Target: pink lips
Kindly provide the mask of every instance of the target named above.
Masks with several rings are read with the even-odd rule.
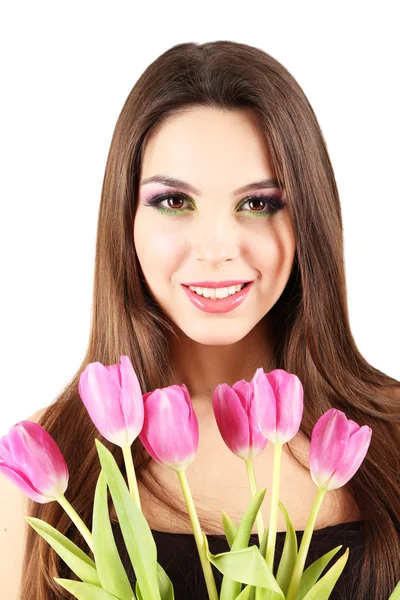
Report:
[[[213,313],[224,313],[233,310],[243,302],[248,294],[254,282],[249,282],[241,291],[222,299],[213,299],[205,298],[197,294],[184,284],[182,286],[192,303],[200,309],[206,312]],[[214,286],[203,286],[206,287],[216,287],[214,282]]]
[[[229,287],[235,285],[242,284],[251,282],[248,280],[227,280],[225,281],[216,282],[214,281],[210,281],[192,282],[182,283],[182,285],[196,287],[216,288],[219,287]]]

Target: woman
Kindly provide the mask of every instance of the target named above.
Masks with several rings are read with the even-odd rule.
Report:
[[[341,208],[333,171],[318,121],[300,86],[282,65],[260,49],[228,41],[175,45],[146,68],[127,98],[115,128],[105,172],[99,216],[91,333],[85,359],[68,385],[39,421],[56,440],[71,470],[67,497],[90,528],[94,490],[100,469],[94,439],[98,436],[78,393],[79,376],[89,362],[117,363],[122,353],[130,356],[144,393],[167,385],[186,383],[200,424],[199,453],[187,472],[202,527],[210,536],[210,548],[213,553],[229,550],[222,536],[221,512],[224,508],[231,518],[241,518],[250,498],[245,468],[224,446],[212,416],[211,395],[218,383],[251,379],[257,367],[284,369],[299,376],[304,388],[304,412],[299,434],[284,448],[280,497],[301,537],[316,489],[308,472],[307,455],[312,428],[323,413],[334,406],[359,424],[372,427],[371,445],[360,469],[345,487],[326,495],[311,543],[316,558],[339,544],[350,548],[350,557],[331,598],[386,600],[400,578],[400,433],[400,383],[371,366],[358,351],[350,330],[345,281]],[[137,438],[132,447],[143,511],[155,533],[160,562],[173,578],[176,598],[207,598],[188,517],[175,474],[152,461]],[[49,545],[30,528],[27,537],[21,599],[47,600],[69,597],[53,580],[53,576],[74,578]],[[56,502],[41,504],[29,501],[29,515],[46,520],[86,550],[84,541]],[[271,487],[273,447],[270,443],[255,464],[258,487]],[[241,302],[209,298],[213,287],[230,286],[221,295],[239,291],[231,286],[238,281],[252,282]],[[286,525],[279,514],[276,561]],[[110,448],[124,473],[121,449],[100,438]],[[127,561],[117,522],[113,524],[119,548]],[[262,505],[264,522],[268,522],[269,494]],[[262,180],[262,184],[243,190],[237,189]]]

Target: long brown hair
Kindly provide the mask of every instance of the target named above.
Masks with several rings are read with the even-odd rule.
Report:
[[[371,426],[373,433],[367,456],[347,487],[360,508],[365,527],[365,554],[357,599],[386,600],[400,578],[400,429],[400,382],[371,366],[357,349],[350,327],[344,265],[342,217],[338,190],[324,138],[313,110],[298,83],[279,62],[260,49],[231,41],[218,41],[201,44],[183,42],[167,50],[148,67],[135,84],[124,105],[115,127],[106,166],[99,209],[91,328],[86,354],[77,372],[42,416],[40,423],[56,440],[68,464],[70,481],[66,496],[91,530],[94,491],[100,468],[94,441],[96,436],[110,449],[125,476],[122,449],[107,442],[94,427],[78,393],[79,377],[88,363],[99,361],[106,365],[118,363],[121,355],[128,354],[138,376],[143,393],[175,383],[168,357],[167,331],[174,333],[174,325],[162,312],[149,291],[135,252],[133,229],[142,152],[148,137],[169,118],[188,107],[205,105],[226,110],[250,110],[256,117],[269,149],[273,167],[285,190],[296,241],[296,253],[291,275],[282,295],[268,314],[274,351],[274,368],[281,368],[298,375],[303,385],[305,402],[301,430],[310,441],[313,427],[320,416],[330,408],[338,408],[359,424]],[[54,575],[76,579],[48,543],[28,526],[20,599],[51,600],[71,597],[53,580]],[[138,481],[162,503],[169,506],[188,523],[189,519],[183,504],[165,496],[161,486],[149,474],[150,458],[137,438],[131,447]],[[85,541],[57,502],[42,504],[29,501],[29,515],[46,520],[88,553]],[[205,531],[209,531],[211,521],[200,512],[200,522]],[[303,469],[307,467],[292,453]]]

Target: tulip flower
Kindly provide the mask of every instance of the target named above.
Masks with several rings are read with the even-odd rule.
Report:
[[[183,385],[174,385],[143,394],[144,412],[144,423],[139,437],[144,447],[154,460],[177,471],[184,471],[189,464],[193,462],[198,448],[198,423],[187,387]]]
[[[365,457],[369,447],[373,429],[365,425],[361,427],[355,422],[347,417],[342,411],[332,408],[322,415],[314,426],[311,438],[309,455],[310,473],[314,483],[319,487],[305,528],[293,571],[288,591],[287,600],[295,600],[296,598],[318,512],[326,493],[330,490],[340,488],[348,482],[358,469]]]
[[[69,475],[67,464],[56,442],[40,424],[28,420],[24,420],[11,427],[8,434],[0,438],[0,472],[19,488],[29,497],[36,502],[43,504],[56,500],[64,509],[78,528],[92,550],[93,546],[91,533],[64,495],[68,485]]]
[[[365,425],[361,427],[355,422],[347,417],[342,411],[332,408],[322,415],[313,428],[310,446],[309,460],[310,464],[310,474],[315,484],[319,487],[323,487],[328,491],[342,487],[351,479],[362,463],[368,450],[372,434],[372,429]]]
[[[95,362],[88,364],[80,376],[79,385],[79,393],[91,419],[100,433],[109,441],[121,447],[130,446],[138,436],[143,424],[144,414],[142,393],[138,379],[128,356],[120,356],[120,364],[105,366],[99,362]]]
[[[208,593],[210,599],[218,600],[218,593],[211,565],[206,555],[206,549],[200,524],[191,493],[185,470],[194,460],[198,449],[199,437],[198,421],[193,407],[189,392],[185,384],[172,385],[143,394],[144,412],[144,422],[139,437],[143,445],[151,457],[158,463],[176,471],[186,503],[204,575]]]
[[[300,380],[297,376],[282,369],[277,369],[265,374],[262,368],[258,368],[255,373],[251,382],[254,396],[254,410],[258,427],[263,435],[274,444],[274,460],[269,531],[266,552],[266,562],[272,571],[273,567],[278,517],[278,511],[281,461],[283,444],[294,438],[299,429],[303,413],[303,388]]]
[[[262,368],[258,368],[251,382],[253,387],[253,393],[255,397],[254,403],[258,426],[263,435],[274,444],[284,444],[291,440],[298,433],[303,413],[303,388],[300,380],[297,376],[282,369],[277,369],[265,374]]]
[[[219,384],[214,391],[212,398],[212,403],[215,419],[221,435],[225,443],[232,452],[245,461],[252,497],[257,493],[253,460],[266,446],[268,441],[260,431],[255,412],[255,402],[260,396],[255,397],[252,383],[247,382],[243,379],[230,386],[225,383]],[[260,546],[264,529],[264,524],[260,510],[256,517]]]
[[[28,496],[33,500],[42,504],[56,500],[58,496],[64,493],[68,485],[69,472],[65,461],[59,448],[54,440],[40,424],[24,420],[11,427],[8,434],[0,438],[0,472],[16,485]]]
[[[257,456],[265,447],[268,441],[258,428],[254,407],[254,397],[252,384],[242,379],[231,386],[225,383],[218,385],[214,391],[212,398],[213,409],[218,428],[225,443],[233,453],[246,461]]]
[[[122,355],[119,363],[105,366],[99,362],[95,362],[88,364],[80,376],[79,385],[79,393],[92,421],[98,430],[106,439],[122,448],[128,481],[130,493],[137,505],[141,509],[140,499],[136,476],[130,447],[142,429],[144,417],[143,397],[138,379],[128,356]]]

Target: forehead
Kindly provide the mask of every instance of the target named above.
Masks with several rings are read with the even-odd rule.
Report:
[[[145,145],[142,156],[141,179],[161,173],[189,181],[195,186],[210,185],[223,185],[225,180],[237,188],[250,180],[274,175],[271,167],[268,146],[257,124],[255,116],[248,110],[237,110],[231,111],[208,107],[192,107],[167,119],[152,133]]]

